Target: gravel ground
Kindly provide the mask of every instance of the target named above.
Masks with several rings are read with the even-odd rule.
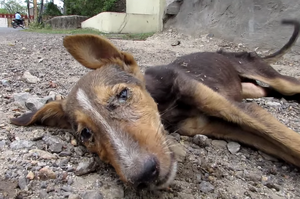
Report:
[[[77,63],[66,51],[62,45],[63,35],[40,34],[15,31],[8,34],[0,32],[0,128],[0,198],[67,198],[71,199],[126,198],[134,199],[139,198],[179,198],[190,199],[197,198],[250,199],[271,198],[275,199],[292,198],[300,198],[299,186],[300,180],[298,169],[256,150],[228,141],[211,139],[204,136],[187,137],[171,132],[171,134],[179,144],[178,148],[181,154],[177,176],[169,191],[135,191],[125,185],[119,180],[112,167],[103,163],[96,157],[86,151],[82,146],[78,146],[75,139],[70,132],[57,129],[41,127],[17,127],[9,124],[8,118],[19,115],[28,109],[37,108],[50,99],[65,96],[77,80],[88,71]],[[120,49],[132,53],[142,68],[160,64],[166,64],[181,55],[199,51],[214,51],[222,47],[233,51],[250,50],[241,44],[234,44],[204,35],[197,39],[178,34],[170,30],[153,36],[146,41],[135,41],[115,40],[111,41]],[[299,113],[300,106],[294,102],[269,98],[252,100],[268,110],[282,122],[295,131],[300,132]],[[286,55],[279,63],[273,66],[282,73],[297,77],[299,76],[299,55],[291,54]]]

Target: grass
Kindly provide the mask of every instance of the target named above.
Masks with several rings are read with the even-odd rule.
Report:
[[[153,33],[149,33],[129,34],[117,34],[103,33],[97,30],[93,29],[75,29],[65,30],[61,29],[41,28],[30,28],[29,26],[29,29],[22,30],[28,32],[33,32],[45,34],[91,34],[102,35],[108,38],[122,39],[127,40],[146,40],[146,39],[154,34],[154,31]]]

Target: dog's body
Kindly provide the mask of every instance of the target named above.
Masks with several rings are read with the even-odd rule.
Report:
[[[299,23],[294,21],[286,21],[285,23],[295,25],[295,31],[289,42],[279,51],[263,59],[254,53],[227,53],[222,51],[215,53],[210,52],[196,53],[180,57],[169,65],[150,68],[142,75],[136,63],[131,55],[120,51],[105,39],[97,36],[87,35],[69,36],[64,39],[64,45],[73,57],[83,65],[94,70],[85,75],[76,85],[65,100],[50,102],[36,112],[25,114],[18,118],[10,119],[13,124],[25,126],[35,124],[73,129],[76,136],[90,151],[98,154],[101,159],[113,165],[122,180],[136,186],[144,184],[159,188],[166,187],[174,178],[176,171],[176,161],[166,139],[164,128],[186,135],[202,134],[219,138],[235,140],[250,145],[300,167],[300,135],[286,127],[257,105],[242,102],[243,98],[272,96],[296,99],[300,91],[300,82],[295,78],[284,76],[275,71],[267,62],[272,59],[283,55],[296,41],[299,31]],[[267,83],[271,87],[260,87],[255,80]]]

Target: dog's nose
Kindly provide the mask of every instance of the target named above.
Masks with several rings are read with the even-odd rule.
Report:
[[[138,176],[136,181],[135,182],[135,187],[137,187],[139,189],[147,187],[149,183],[153,182],[157,178],[159,173],[159,169],[158,164],[155,158],[150,158],[144,163],[144,167],[142,171]]]

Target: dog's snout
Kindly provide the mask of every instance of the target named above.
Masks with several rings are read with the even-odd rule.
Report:
[[[144,166],[137,178],[136,183],[135,181],[135,186],[138,188],[142,188],[146,187],[149,183],[155,181],[157,178],[159,174],[159,166],[157,161],[156,158],[149,158],[144,164]]]

